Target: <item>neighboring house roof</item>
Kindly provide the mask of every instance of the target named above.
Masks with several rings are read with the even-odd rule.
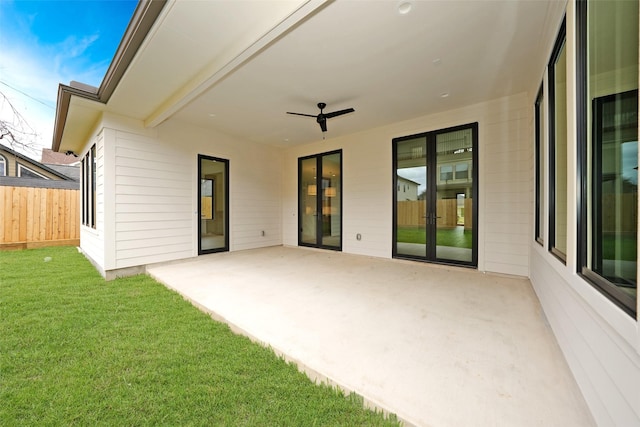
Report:
[[[556,1],[436,2],[402,2],[403,9],[398,2],[358,2],[319,0],[282,2],[274,1],[253,2],[251,8],[242,2],[166,2],[162,0],[141,0],[100,88],[87,88],[77,83],[59,86],[53,145],[54,151],[81,151],[102,114],[111,113],[140,121],[145,127],[152,128],[171,118],[255,142],[284,147],[318,141],[323,136],[312,119],[284,114],[288,111],[317,114],[317,102],[326,102],[328,112],[354,106],[355,113],[330,120],[328,137],[345,135],[518,93],[536,92],[541,70],[536,67],[549,55],[545,47],[552,43],[563,16],[565,3]]]
[[[407,178],[403,177],[399,175],[398,174],[398,179],[409,182],[410,183],[414,184],[418,186],[422,185],[421,184],[417,182]]]
[[[64,153],[56,152],[52,150],[47,148],[43,148],[41,156],[41,163],[49,165],[64,165],[79,164],[81,160],[80,158],[70,153]]]
[[[73,180],[70,177],[52,168],[26,156],[4,145],[0,144],[0,155],[3,155],[10,162],[15,158],[16,163],[29,167],[37,172],[43,173],[47,175],[47,179],[58,180]],[[21,179],[28,179],[26,178],[18,177]]]
[[[64,175],[70,179],[76,181],[80,180],[80,165],[70,165],[50,164],[46,165],[46,166]]]

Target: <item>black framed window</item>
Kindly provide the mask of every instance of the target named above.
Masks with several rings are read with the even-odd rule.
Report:
[[[541,86],[538,93],[535,104],[535,174],[535,203],[536,207],[535,216],[535,239],[539,244],[544,245],[544,239],[545,233],[544,224],[544,220],[546,209],[546,205],[544,195],[544,191],[546,184],[546,165],[545,146],[543,137],[544,135],[544,103],[543,86]]]
[[[577,177],[578,187],[578,272],[601,292],[630,315],[637,317],[637,308],[638,144],[638,1],[613,1],[603,2],[580,0],[577,4],[577,113],[578,163]]]
[[[96,188],[97,174],[96,151],[96,146],[93,145],[82,160],[81,168],[82,170],[82,225],[96,229]]]
[[[549,250],[558,258],[566,264],[567,240],[567,111],[566,34],[566,17],[562,23],[557,37],[548,67],[549,101]]]

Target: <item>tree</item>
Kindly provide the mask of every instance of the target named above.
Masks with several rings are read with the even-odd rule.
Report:
[[[0,118],[0,143],[10,148],[15,151],[28,151],[37,152],[36,142],[38,134],[23,116],[14,106],[6,95],[0,91],[0,110],[3,114]]]

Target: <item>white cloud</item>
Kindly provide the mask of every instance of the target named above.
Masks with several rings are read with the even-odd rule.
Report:
[[[107,63],[91,64],[82,56],[99,38],[98,34],[81,37],[71,36],[60,43],[48,46],[37,45],[28,40],[11,41],[3,40],[3,47],[0,52],[0,91],[5,94],[12,104],[36,131],[38,135],[35,144],[39,147],[51,147],[58,87],[59,83],[68,84],[73,80],[98,86],[108,65]],[[0,118],[4,120],[12,120],[12,112],[6,108],[0,108]],[[39,159],[40,148],[37,154],[26,152],[24,153]]]

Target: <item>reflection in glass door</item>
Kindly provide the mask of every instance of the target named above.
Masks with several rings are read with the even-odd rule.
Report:
[[[473,197],[474,181],[471,173],[473,169],[473,134],[472,127],[435,134],[436,162],[435,220],[436,230],[436,259],[469,263],[473,262]]]
[[[341,151],[337,151],[312,156],[299,159],[299,245],[317,247],[337,250],[341,249],[342,208]]]
[[[428,177],[427,168],[427,142],[426,135],[401,141],[395,142],[396,168],[396,211],[396,242],[395,254],[403,256],[419,257],[423,258],[427,256],[427,235],[431,236],[434,232],[429,229],[431,222],[427,215],[427,181]]]
[[[477,164],[475,155],[477,140],[477,123],[428,133],[394,139],[394,237],[393,256],[398,257],[477,266],[477,231],[474,227],[477,216],[476,202],[477,196],[476,186]]]
[[[199,236],[198,245],[198,253],[201,254],[224,251],[228,250],[229,244],[228,227],[229,223],[228,214],[228,160],[215,158],[202,155],[198,155],[198,173],[199,177],[198,198],[200,200],[198,212],[199,216],[198,229]]]

